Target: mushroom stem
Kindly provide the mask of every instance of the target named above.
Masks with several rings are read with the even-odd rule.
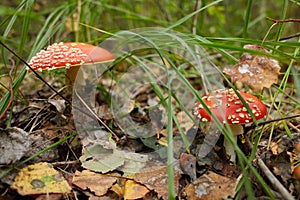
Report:
[[[76,78],[78,78],[82,83],[84,80],[83,75],[82,73],[78,73],[79,70],[81,66],[77,65],[79,66],[70,67],[72,68],[67,69],[66,74],[65,83],[67,88],[66,93],[67,95],[72,94],[73,88]]]
[[[71,85],[71,87],[74,83],[80,67],[79,65],[77,66],[72,67],[68,69],[67,68],[66,75],[66,83],[67,85]]]
[[[230,161],[235,164],[236,160],[236,153],[234,148],[231,142],[226,138],[224,138],[224,147],[226,151],[226,154],[230,157]],[[238,135],[243,134],[243,127],[239,124],[229,124],[228,126],[230,130],[228,132],[232,134],[233,138],[235,143],[237,143],[237,137]]]

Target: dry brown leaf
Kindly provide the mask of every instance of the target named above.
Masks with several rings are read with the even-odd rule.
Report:
[[[42,163],[38,163],[31,165],[25,167],[21,169],[16,178],[11,188],[17,190],[19,194],[24,195],[49,194],[50,193],[69,193],[72,189],[64,178],[59,172],[54,169],[52,165],[44,162]]]
[[[121,179],[111,187],[110,190],[117,194],[119,197],[123,197],[124,195],[124,188],[123,181],[125,184],[125,180],[123,179]]]
[[[224,68],[223,72],[230,76],[232,82],[234,82],[238,85],[247,85],[254,91],[258,91],[263,89],[264,87],[269,88],[272,84],[277,83],[280,72],[280,68],[279,64],[277,60],[260,55],[252,55],[248,53],[244,53],[239,60],[238,64],[233,67],[228,67]],[[244,48],[249,49],[262,51],[268,54],[268,51],[262,47],[258,45],[245,45]]]
[[[213,172],[207,172],[209,173],[203,175],[197,179],[197,180],[190,184],[185,188],[185,192],[187,196],[187,199],[192,200],[212,200],[225,199],[229,197],[234,197],[235,195],[235,189],[238,182],[238,179],[225,177],[217,174]]]
[[[182,153],[180,156],[180,166],[183,172],[188,175],[189,175],[192,181],[196,180],[196,157],[190,154]]]
[[[127,180],[125,183],[124,195],[124,199],[136,199],[143,198],[149,191],[146,187],[132,180]]]
[[[270,145],[270,149],[273,155],[278,155],[278,151],[279,145],[277,143],[273,142],[271,142]]]
[[[76,171],[72,181],[73,185],[77,186],[83,190],[87,190],[88,189],[92,192],[94,192],[96,196],[101,196],[107,193],[107,191],[113,184],[118,179],[115,177],[119,175],[117,174],[101,174],[92,172],[88,170],[81,171],[83,172]]]
[[[135,174],[134,179],[135,181],[140,183],[146,186],[149,190],[153,190],[158,193],[159,196],[166,200],[168,199],[168,193],[167,172],[167,166],[151,166],[153,167],[149,167],[142,169],[140,173]],[[181,171],[175,167],[175,189],[178,190],[179,186],[179,180],[181,176]]]

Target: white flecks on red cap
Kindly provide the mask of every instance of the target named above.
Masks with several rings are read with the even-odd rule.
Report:
[[[246,108],[243,103],[236,94],[233,89],[222,89],[214,92],[203,97],[202,100],[216,117],[222,123],[226,122],[230,124],[243,124],[248,123],[253,121],[251,116],[248,112]],[[256,119],[258,120],[264,117],[267,111],[266,107],[263,102],[256,97],[248,93],[240,92],[240,94],[249,106]],[[195,104],[194,114],[202,121],[211,121],[211,117],[205,110],[200,102]]]
[[[87,60],[87,55],[83,53],[81,49],[74,47],[70,47],[70,45],[66,45],[63,43],[55,43],[52,45],[47,47],[46,50],[43,50],[38,53],[30,60],[29,65],[35,70],[41,71],[42,70],[50,70],[62,67],[68,67],[72,66],[79,65]]]
[[[42,50],[38,53],[30,60],[29,65],[35,70],[41,71],[44,70],[52,70],[58,68],[62,68],[64,67],[69,68],[73,66],[77,66],[86,63],[86,64],[99,62],[108,60],[112,60],[114,58],[112,54],[106,50],[102,48],[88,44],[79,42],[74,42],[64,43],[55,43],[52,45],[47,47],[46,50]]]

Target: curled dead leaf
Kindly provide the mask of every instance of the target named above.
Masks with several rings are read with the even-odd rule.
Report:
[[[244,53],[240,59],[239,58],[238,64],[233,67],[228,67],[224,68],[223,72],[229,76],[232,82],[234,82],[238,85],[246,85],[250,87],[254,91],[258,91],[263,89],[264,87],[269,88],[273,84],[278,82],[278,77],[280,73],[280,68],[279,64],[277,60],[260,55],[252,55],[248,53]],[[262,47],[258,45],[245,45],[244,48],[249,49],[261,51],[268,54],[268,51]]]

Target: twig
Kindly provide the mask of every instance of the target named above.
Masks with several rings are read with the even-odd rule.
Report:
[[[268,36],[270,32],[277,24],[282,23],[287,23],[291,22],[298,23],[300,22],[300,19],[291,19],[279,20],[267,17],[266,19],[273,22],[273,23],[269,29],[268,29],[267,33],[263,39],[262,41],[264,42],[265,41],[267,36]],[[300,33],[295,34],[290,36],[284,37],[279,39],[279,41],[290,39],[296,37],[298,37],[300,34]]]
[[[296,23],[300,23],[300,19],[289,19],[281,20],[275,19],[268,17],[266,19],[271,21],[277,24],[278,23],[287,23],[291,22]]]
[[[291,119],[298,117],[300,117],[300,114],[296,114],[296,115],[289,116],[276,119],[269,120],[267,121],[259,122],[258,121],[257,126],[262,126],[269,123],[280,121],[284,120]],[[255,126],[257,125],[253,124],[249,127],[252,128],[257,127]]]
[[[80,161],[78,160],[73,160],[71,161],[63,161],[51,163],[53,166],[64,165],[70,165],[71,164],[72,165],[80,163]]]
[[[258,165],[262,171],[266,176],[275,189],[280,193],[283,198],[284,199],[289,200],[293,200],[295,199],[286,189],[278,180],[272,173],[262,160],[259,158],[258,157],[257,163]]]
[[[288,36],[280,38],[279,41],[287,40],[290,39],[295,38],[300,36],[300,32],[289,36]]]

